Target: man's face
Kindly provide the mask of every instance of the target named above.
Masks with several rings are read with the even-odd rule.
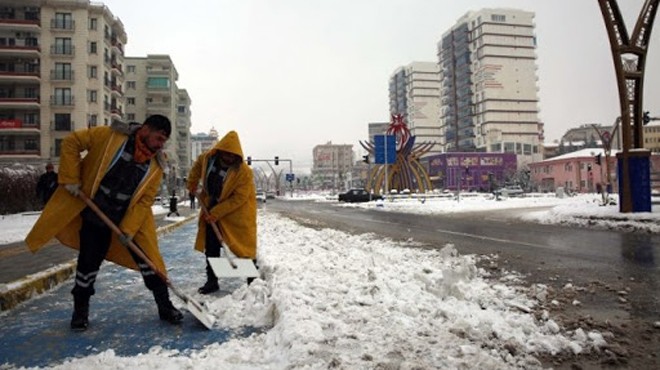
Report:
[[[220,157],[223,163],[228,166],[232,166],[234,165],[240,160],[238,156],[234,154],[228,152],[220,151]]]
[[[148,127],[141,128],[147,132],[141,138],[146,147],[153,153],[157,152],[157,151],[162,149],[169,138],[164,131],[160,130],[153,130]]]

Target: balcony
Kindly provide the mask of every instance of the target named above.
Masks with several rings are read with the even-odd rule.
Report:
[[[38,67],[33,70],[27,70],[18,66],[17,65],[15,69],[13,65],[11,70],[0,70],[0,82],[15,83],[23,83],[30,82],[39,84],[40,80],[40,73]]]
[[[29,39],[17,40],[13,38],[8,38],[0,37],[0,56],[18,57],[28,59],[36,59],[40,58],[40,48],[34,39]]]
[[[0,96],[0,108],[11,109],[40,109],[40,99],[38,96],[34,97],[22,96],[13,96],[13,94],[8,96]]]
[[[74,71],[68,70],[51,70],[50,73],[50,77],[51,81],[71,81],[71,83],[74,79]]]
[[[115,61],[116,60],[112,60],[111,63],[111,71],[116,74],[123,75],[123,66]]]
[[[121,96],[123,93],[123,91],[121,85],[117,84],[112,84],[111,87],[112,94]]]
[[[0,29],[7,29],[25,31],[40,31],[40,19],[19,19],[12,17],[2,17],[0,20]]]
[[[0,119],[0,134],[6,134],[39,133],[39,124],[32,122],[25,122],[19,119]]]
[[[51,95],[50,98],[50,105],[56,107],[73,107],[74,105],[75,100],[73,96],[72,96]]]
[[[73,20],[55,19],[51,19],[50,24],[50,26],[51,30],[56,31],[61,31],[74,32],[75,30],[75,21]]]
[[[50,54],[53,56],[60,56],[71,57],[75,56],[75,47],[72,45],[53,45],[50,49]]]

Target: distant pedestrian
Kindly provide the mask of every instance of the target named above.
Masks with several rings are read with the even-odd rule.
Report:
[[[168,218],[171,214],[176,214],[176,216],[180,216],[180,215],[178,211],[178,195],[177,197],[175,191],[172,191],[172,194],[169,200],[169,212],[167,215]]]
[[[54,167],[52,163],[48,163],[46,166],[46,172],[40,176],[36,187],[36,191],[37,197],[41,200],[43,205],[45,205],[51,197],[55,191],[58,185],[58,174],[54,171]]]
[[[190,206],[191,210],[194,210],[195,208],[195,201],[196,197],[194,193],[193,192],[189,192]]]

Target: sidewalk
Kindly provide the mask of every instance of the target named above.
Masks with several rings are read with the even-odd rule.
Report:
[[[5,245],[0,245],[0,311],[8,310],[36,295],[40,294],[70,278],[75,271],[77,251],[73,249],[59,245],[56,240],[52,240],[49,244],[33,255],[22,242]],[[186,205],[180,204],[178,208],[179,213],[183,220],[174,222],[165,219],[167,213],[155,215],[159,235],[196,218],[199,209],[192,210]]]

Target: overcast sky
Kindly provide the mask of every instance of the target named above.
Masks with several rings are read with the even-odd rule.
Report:
[[[313,146],[331,141],[335,144],[353,144],[358,159],[363,153],[358,141],[367,139],[367,123],[389,121],[388,84],[390,75],[399,67],[415,61],[437,61],[436,48],[441,37],[466,11],[506,6],[535,12],[540,95],[540,118],[545,124],[546,142],[558,139],[569,128],[586,123],[613,124],[619,110],[611,53],[597,0],[547,0],[543,1],[501,0],[331,0],[187,0],[138,1],[134,0],[104,0],[110,11],[122,20],[128,36],[126,55],[135,57],[169,53],[179,73],[178,88],[186,88],[192,99],[192,133],[207,132],[213,125],[222,135],[229,130],[238,130],[245,154],[260,159],[278,157],[293,159],[294,172],[311,167]],[[645,84],[645,109],[660,116],[660,26],[656,20],[648,57]],[[644,0],[625,0],[619,2],[631,33]]]

